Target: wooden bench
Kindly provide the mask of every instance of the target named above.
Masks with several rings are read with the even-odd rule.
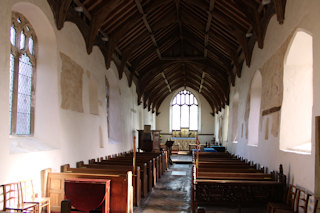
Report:
[[[210,172],[198,172],[197,180],[202,179],[221,180],[249,180],[262,181],[266,181],[275,180],[275,178],[274,174],[254,173],[232,173]]]
[[[143,153],[139,152],[138,151],[137,156],[155,156],[155,158],[158,154],[159,155],[161,160],[160,162],[162,166],[161,167],[162,171],[161,169],[161,174],[163,174],[168,168],[168,152],[166,151],[162,151],[160,155],[157,153]]]
[[[122,175],[92,174],[78,173],[55,173],[49,172],[47,175],[47,180],[46,189],[47,197],[50,197],[51,201],[51,207],[52,211],[59,212],[61,208],[61,201],[64,200],[65,193],[64,188],[64,181],[67,179],[85,178],[86,179],[106,179],[111,180],[110,197],[110,212],[133,213],[133,200],[132,177],[132,172],[127,172],[126,174]]]
[[[96,174],[100,174],[117,175],[121,174],[122,175],[126,174],[129,170],[131,172],[133,171],[127,169],[123,170],[119,169],[115,170],[113,169],[93,168],[71,168],[69,164],[65,165],[64,165],[60,168],[64,168],[60,171],[62,172],[71,173],[77,173]],[[132,176],[132,182],[134,194],[133,200],[135,205],[138,206],[140,206],[141,202],[141,184],[140,171],[140,167],[137,167],[136,170],[136,174]]]
[[[231,205],[238,206],[239,210],[245,206],[264,205],[270,201],[278,201],[282,199],[283,193],[285,186],[286,178],[282,171],[282,166],[280,167],[280,171],[278,177],[275,173],[269,174],[265,174],[263,168],[259,169],[256,169],[257,166],[238,158],[226,153],[221,154],[215,153],[198,153],[198,162],[194,159],[197,163],[194,167],[193,176],[193,193],[192,197],[193,201],[193,210],[195,211],[199,205],[222,205],[229,206]]]
[[[253,206],[259,204],[265,204],[270,201],[277,201],[281,200],[283,187],[283,183],[276,181],[266,181],[244,180],[223,180],[201,179],[195,179],[194,202],[194,208],[196,209],[198,205],[224,205],[228,206],[232,205],[237,206],[240,208],[246,206]]]
[[[144,163],[150,161],[151,159],[153,163],[154,161],[153,172],[155,181],[160,178],[161,173],[162,175],[161,170],[162,165],[161,163],[161,159],[159,156],[153,157],[155,156],[141,156],[137,155],[136,159],[136,163]],[[108,159],[108,161],[117,161],[115,162],[122,161],[127,161],[132,162],[132,156],[123,156],[119,157]],[[106,162],[105,161],[105,160],[101,162],[102,163]]]
[[[147,164],[148,183],[148,191],[151,191],[153,185],[156,185],[157,179],[157,172],[156,166],[154,158],[152,161],[148,161]],[[118,160],[112,159],[108,159],[110,160],[104,160],[101,162],[95,164],[102,165],[118,165],[127,166],[131,166],[133,165],[133,161],[129,159],[116,159]],[[145,160],[136,160],[136,165],[141,167],[145,167],[143,165],[145,164]]]
[[[221,167],[215,168],[206,167],[202,168],[198,168],[198,172],[225,172],[230,173],[234,172],[237,173],[255,173],[264,172],[264,170],[263,168],[259,169],[251,168],[220,168]]]
[[[88,168],[99,169],[103,169],[107,171],[132,171],[133,169],[133,167],[129,165],[115,165],[95,164],[84,164],[83,161],[81,162],[77,162],[77,168]],[[141,195],[142,197],[146,197],[148,193],[148,188],[149,180],[152,188],[152,173],[151,176],[151,180],[150,181],[149,179],[150,174],[148,173],[147,164],[143,164],[142,167],[143,165],[142,169],[139,165],[140,174],[141,190]]]

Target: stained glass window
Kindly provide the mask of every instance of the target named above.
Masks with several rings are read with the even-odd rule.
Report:
[[[10,134],[15,135],[29,135],[33,134],[33,123],[34,117],[33,113],[34,101],[33,95],[35,86],[33,82],[33,77],[35,70],[35,65],[36,57],[35,59],[36,36],[32,27],[28,20],[21,14],[13,11],[12,16],[12,24],[10,32],[11,51],[10,58],[10,79],[9,109],[10,117],[9,121],[10,127]]]
[[[186,90],[182,90],[175,96],[171,104],[172,110],[172,118],[171,116],[172,122],[172,130],[179,130],[182,128],[188,128],[191,130],[198,130],[198,123],[199,115],[198,106],[198,102],[196,98],[190,91]]]

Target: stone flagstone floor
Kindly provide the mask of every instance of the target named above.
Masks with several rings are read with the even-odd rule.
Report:
[[[158,182],[156,186],[146,199],[142,203],[141,207],[135,207],[134,213],[166,213],[170,212],[175,213],[191,213],[191,185],[192,177],[191,179],[192,164],[173,164],[165,173]]]
[[[192,170],[192,160],[191,156],[184,155],[180,156],[176,155],[172,155],[172,159],[175,163],[169,167],[169,168],[164,174],[157,183],[152,192],[150,192],[147,198],[143,200],[141,206],[134,208],[134,213],[192,213],[191,192]],[[235,209],[216,207],[206,207],[206,213],[237,213],[239,209]],[[241,213],[263,213],[267,211],[264,207],[260,209],[242,209]]]

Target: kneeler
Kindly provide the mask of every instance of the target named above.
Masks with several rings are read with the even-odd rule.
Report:
[[[89,212],[89,211],[97,209],[101,206],[102,208],[102,213],[109,213],[109,208],[110,186],[110,180],[100,179],[65,179],[65,198],[71,201],[71,206],[75,208],[79,211]]]

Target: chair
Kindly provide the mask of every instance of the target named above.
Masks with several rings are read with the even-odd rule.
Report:
[[[276,209],[285,209],[290,210],[294,209],[294,206],[296,198],[298,191],[297,187],[291,184],[290,184],[286,198],[286,199],[285,203],[275,202],[269,202],[267,205],[267,213],[274,213]]]
[[[27,203],[32,204],[37,204],[39,209],[39,213],[41,213],[43,208],[47,207],[47,213],[49,213],[51,212],[50,207],[50,198],[48,197],[38,197],[38,195],[34,193],[33,181],[31,180],[20,181],[21,193],[22,201],[27,204]]]
[[[275,213],[298,213],[302,212],[303,213],[307,213],[308,211],[308,205],[310,194],[305,192],[303,189],[298,189],[298,193],[296,197],[294,208],[295,209],[289,209],[291,210],[285,209],[276,209]]]
[[[314,213],[320,212],[320,208],[319,203],[320,197],[318,197],[314,196],[314,199],[313,212]]]
[[[20,184],[18,183],[9,183],[11,184],[7,184],[1,185],[3,192],[3,210],[6,211],[26,212],[33,212],[37,213],[38,209],[38,205],[35,203],[24,203],[22,200],[20,188]]]

